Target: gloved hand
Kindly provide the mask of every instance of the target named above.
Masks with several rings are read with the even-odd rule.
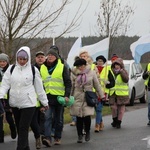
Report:
[[[105,85],[107,84],[111,84],[109,83],[111,82],[106,80],[104,81]]]
[[[150,75],[150,71],[145,72],[148,74],[146,75]]]

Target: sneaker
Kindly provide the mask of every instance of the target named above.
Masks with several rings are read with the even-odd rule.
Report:
[[[150,126],[150,121],[146,124],[149,126]]]
[[[40,149],[41,147],[41,138],[40,137],[36,139],[36,149]]]
[[[61,139],[55,139],[54,141],[54,145],[60,145],[61,143]]]
[[[42,142],[43,144],[44,145],[48,147],[51,147],[51,141],[49,139],[45,138],[44,138]]]
[[[70,126],[75,126],[76,125],[76,121],[75,123],[74,121],[70,123]]]
[[[80,135],[78,137],[77,143],[82,143],[83,141],[83,137],[84,136]]]

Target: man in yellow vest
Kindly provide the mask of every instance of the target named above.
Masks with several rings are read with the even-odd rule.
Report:
[[[51,147],[52,143],[51,135],[52,121],[53,114],[55,115],[54,119],[55,123],[55,127],[54,142],[55,145],[60,145],[61,143],[62,132],[63,126],[63,118],[64,106],[60,104],[59,103],[57,99],[58,96],[63,96],[68,103],[69,99],[69,98],[71,90],[71,82],[69,70],[66,65],[63,64],[56,50],[52,48],[50,48],[49,52],[48,50],[47,58],[45,62],[41,67],[40,69],[40,73],[42,78],[46,94],[49,101],[49,108],[45,113],[45,135],[44,133],[45,138],[43,140],[43,144],[47,146],[47,147]]]
[[[148,63],[148,65],[146,67],[144,72],[142,76],[145,81],[145,85],[147,89],[147,94],[148,108],[148,120],[149,120],[147,124],[149,127],[150,125],[150,63]]]
[[[113,76],[115,81],[115,85],[113,87],[109,88],[109,103],[111,106],[111,107],[113,122],[110,124],[114,127],[119,128],[117,129],[121,128],[121,124],[125,110],[125,106],[128,102],[129,104],[129,93],[128,84],[127,84],[129,79],[128,74],[124,67],[123,60],[120,58],[118,58],[112,63],[110,72]],[[109,80],[110,82],[112,81],[110,80]],[[109,77],[109,74],[108,75]],[[107,89],[107,86],[106,87]]]

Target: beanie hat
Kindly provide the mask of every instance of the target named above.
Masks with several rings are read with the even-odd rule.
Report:
[[[19,57],[23,58],[28,59],[28,55],[26,51],[22,50],[20,50],[17,54],[17,59]]]
[[[87,64],[86,60],[80,58],[78,59],[74,62],[74,66],[79,66],[86,65]]]
[[[96,61],[100,60],[99,59],[103,60],[104,64],[106,62],[106,58],[102,55],[101,55],[97,57],[96,56]]]
[[[48,56],[49,54],[53,55],[57,58],[59,58],[58,52],[54,49],[50,49],[47,54]]]
[[[118,58],[120,58],[115,54],[113,54],[112,58],[111,56],[111,61],[113,61],[117,59]]]
[[[9,56],[7,55],[8,54],[2,53],[0,55],[0,60],[5,61],[8,63],[9,63]]]
[[[59,48],[55,45],[53,45],[49,48],[52,49],[56,50],[56,51],[59,55]]]

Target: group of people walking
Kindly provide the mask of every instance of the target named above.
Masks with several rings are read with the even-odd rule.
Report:
[[[6,119],[9,124],[11,132],[11,136],[14,140],[18,134],[17,146],[16,150],[30,150],[28,138],[28,132],[30,127],[34,134],[37,149],[41,149],[41,143],[47,147],[51,147],[52,144],[57,145],[61,144],[63,126],[64,122],[64,105],[59,103],[58,98],[60,96],[64,97],[65,103],[69,103],[70,96],[74,96],[75,102],[70,108],[70,115],[74,117],[77,131],[77,143],[82,143],[84,139],[87,143],[90,139],[91,121],[91,116],[96,112],[95,123],[95,128],[94,130],[96,133],[103,130],[104,124],[102,114],[103,103],[108,100],[111,107],[112,117],[112,127],[119,129],[120,128],[125,110],[125,106],[129,101],[128,79],[129,80],[128,74],[124,67],[123,60],[116,55],[113,55],[111,59],[112,63],[109,67],[105,57],[101,55],[96,57],[95,64],[86,50],[80,52],[79,56],[75,59],[74,65],[71,69],[66,62],[59,54],[59,50],[57,46],[51,46],[46,55],[42,51],[36,52],[36,61],[35,66],[31,65],[31,59],[30,48],[26,46],[19,48],[16,54],[16,63],[13,65],[9,65],[9,57],[5,54],[0,54],[1,81],[0,92],[0,143],[4,142],[3,118],[5,112]],[[95,91],[98,97],[98,104],[94,107],[88,106],[85,97],[85,91]],[[54,137],[50,136],[54,128]],[[149,74],[145,71],[147,74],[142,78],[146,78]]]

